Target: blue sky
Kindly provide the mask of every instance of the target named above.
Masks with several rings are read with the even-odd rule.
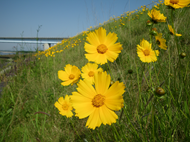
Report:
[[[39,32],[39,37],[71,37],[76,35],[76,34],[86,30],[91,26],[95,26],[108,20],[112,15],[119,16],[127,11],[132,11],[143,5],[146,5],[152,3],[152,0],[0,0],[0,20],[1,18],[0,27],[0,37],[37,37],[37,32],[38,26],[42,25]],[[0,43],[0,50],[14,50],[13,47],[17,47],[20,51],[20,45],[15,43]],[[34,49],[35,45],[31,44],[24,44],[25,50],[29,50]]]

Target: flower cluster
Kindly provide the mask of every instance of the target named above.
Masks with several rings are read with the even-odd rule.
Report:
[[[64,67],[65,71],[61,70],[58,71],[58,78],[64,82],[60,83],[64,86],[72,85],[77,82],[77,92],[72,92],[72,95],[66,95],[64,100],[61,96],[56,104],[55,102],[55,107],[57,107],[61,115],[65,115],[67,117],[72,117],[73,113],[72,114],[73,107],[75,110],[75,116],[79,117],[79,119],[85,118],[89,116],[86,126],[89,128],[94,129],[99,126],[103,123],[104,125],[109,124],[115,123],[118,118],[117,114],[113,111],[119,111],[123,106],[124,102],[122,94],[125,92],[125,88],[124,84],[117,81],[110,87],[111,77],[105,72],[104,72],[102,68],[98,68],[98,64],[104,64],[109,61],[113,62],[118,56],[122,49],[122,45],[119,43],[115,43],[119,37],[114,33],[110,33],[106,36],[106,30],[101,27],[94,32],[90,32],[87,36],[87,41],[90,43],[85,43],[84,49],[89,54],[85,54],[86,58],[90,61],[96,62],[94,63],[87,63],[81,70],[77,67],[69,64]],[[79,81],[80,77],[84,79]]]
[[[147,21],[147,25],[151,27],[150,29],[150,33],[151,37],[154,36],[155,36],[156,43],[161,49],[166,50],[167,50],[166,40],[163,38],[162,37],[162,33],[158,33],[156,29],[157,28],[152,28],[153,25],[158,23],[161,22],[166,22],[166,18],[160,11],[155,9],[156,8],[158,9],[159,4],[158,6],[154,6],[155,8],[148,12],[148,16],[150,17],[150,20]],[[159,56],[159,51],[157,50],[153,50],[152,47],[152,42],[150,43],[147,41],[143,39],[140,44],[141,45],[137,45],[137,53],[140,58],[140,59],[142,62],[146,62],[148,63],[157,61],[157,56]],[[180,8],[182,8],[188,5],[191,2],[188,0],[165,0],[165,5],[170,6],[170,7],[175,9]],[[177,34],[172,26],[168,24],[168,27],[171,35],[179,36],[183,36],[181,34]],[[152,39],[149,40],[152,41]]]
[[[125,91],[125,86],[123,82],[116,81],[111,86],[111,76],[105,71],[101,68],[99,68],[99,64],[101,65],[105,64],[109,62],[113,62],[117,59],[123,48],[121,43],[117,42],[118,38],[116,33],[109,32],[108,35],[103,27],[99,27],[96,31],[91,26],[88,30],[91,32],[83,32],[83,36],[87,35],[84,45],[84,50],[88,53],[84,54],[88,61],[88,63],[81,68],[81,71],[77,66],[68,64],[64,67],[64,71],[59,69],[58,74],[58,78],[63,81],[61,85],[65,86],[72,85],[77,83],[77,91],[73,91],[71,95],[66,95],[65,98],[61,97],[58,100],[54,105],[59,110],[61,115],[68,117],[72,117],[75,111],[75,115],[81,119],[88,117],[86,124],[87,128],[94,129],[101,126],[101,124],[108,125],[115,123],[119,116],[114,112],[120,110],[124,107],[124,102],[123,95]],[[144,39],[140,40],[140,45],[137,45],[137,52],[138,56],[142,62],[147,63],[156,62],[159,55],[159,50],[155,50],[153,45],[158,45],[159,49],[167,50],[166,40],[162,36],[163,34],[158,32],[156,28],[152,26],[160,22],[166,22],[167,17],[164,16],[164,14],[160,13],[160,10],[156,10],[155,8],[159,9],[160,4],[153,7],[156,7],[147,13],[150,18],[147,22],[148,27],[150,27],[150,42]],[[175,9],[184,7],[189,4],[187,0],[165,0],[165,4]],[[170,33],[177,36],[182,36],[179,34],[177,34],[172,26],[168,25]],[[124,17],[118,17],[121,26],[125,26]],[[140,14],[146,10],[147,10],[146,6],[141,6],[142,10],[139,12]],[[77,46],[79,42],[74,42],[69,46]],[[135,12],[127,12],[127,16]],[[61,43],[61,45],[66,42],[70,44],[70,40]],[[152,43],[153,39],[153,36],[156,44]],[[135,16],[139,19],[139,14]],[[109,18],[112,20],[116,21],[114,18]],[[81,42],[79,38],[78,41]]]

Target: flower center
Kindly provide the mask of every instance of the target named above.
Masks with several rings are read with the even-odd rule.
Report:
[[[68,104],[64,103],[62,106],[63,111],[64,110],[68,110],[69,107]]]
[[[89,77],[93,77],[94,76],[94,72],[92,71],[91,70],[88,74]]]
[[[159,45],[160,45],[160,41],[158,40],[155,42]]]
[[[71,80],[75,78],[76,77],[72,74],[70,74],[69,79]]]
[[[180,1],[178,0],[170,0],[170,3],[175,4],[176,4]]]
[[[148,50],[144,50],[143,52],[145,56],[146,56],[150,55],[150,51]]]
[[[105,98],[106,97],[100,94],[99,94],[97,95],[93,98],[92,103],[93,106],[98,108],[99,107],[103,105],[104,105]]]
[[[103,54],[109,49],[103,44],[102,44],[98,46],[97,49],[98,53]]]

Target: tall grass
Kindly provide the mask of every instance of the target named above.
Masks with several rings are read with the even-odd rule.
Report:
[[[20,70],[17,71],[16,76],[10,78],[8,85],[4,88],[1,100],[0,109],[0,141],[69,141],[134,141],[190,141],[190,55],[190,19],[190,8],[186,7],[182,9],[176,9],[174,16],[174,22],[177,33],[181,33],[183,37],[178,37],[178,44],[180,48],[180,52],[185,52],[187,56],[179,61],[179,54],[175,46],[175,42],[173,38],[169,33],[167,24],[171,22],[169,9],[164,5],[160,4],[159,9],[167,18],[167,23],[157,23],[155,28],[166,38],[168,50],[161,50],[157,62],[149,64],[142,63],[137,55],[137,46],[143,38],[149,41],[149,29],[146,25],[146,21],[149,20],[148,10],[142,12],[144,14],[134,13],[129,16],[125,14],[118,18],[112,19],[108,22],[100,26],[106,29],[107,33],[112,32],[116,33],[118,37],[118,41],[122,44],[123,49],[116,61],[109,63],[114,80],[115,81],[119,80],[125,84],[125,92],[123,95],[125,103],[121,120],[111,126],[102,124],[99,128],[92,130],[85,127],[86,119],[79,119],[76,117],[68,118],[60,115],[54,105],[58,98],[67,94],[69,95],[76,90],[77,85],[63,87],[61,81],[58,77],[58,71],[63,69],[66,64],[76,65],[80,70],[88,61],[85,57],[84,42],[86,42],[86,38],[88,31],[80,34],[51,48],[45,52],[36,54],[36,61],[29,61],[27,65],[20,66]],[[154,95],[155,87],[161,86],[166,92],[162,98]],[[109,73],[109,69],[102,65],[102,68]],[[121,112],[116,112],[119,116]],[[132,74],[128,71],[133,70]],[[91,31],[95,31],[91,27]],[[174,67],[177,67],[175,72]]]

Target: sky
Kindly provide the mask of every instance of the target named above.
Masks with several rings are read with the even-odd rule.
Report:
[[[38,37],[72,37],[83,31],[87,30],[87,28],[97,26],[105,21],[109,20],[111,16],[119,16],[125,12],[134,10],[141,6],[146,5],[152,3],[152,0],[0,0],[0,20],[1,18],[0,27],[0,37],[37,37],[37,30],[39,28]],[[0,43],[0,50],[34,50],[36,45],[32,44],[25,44],[23,45],[15,43]],[[24,46],[24,49],[20,48]]]

